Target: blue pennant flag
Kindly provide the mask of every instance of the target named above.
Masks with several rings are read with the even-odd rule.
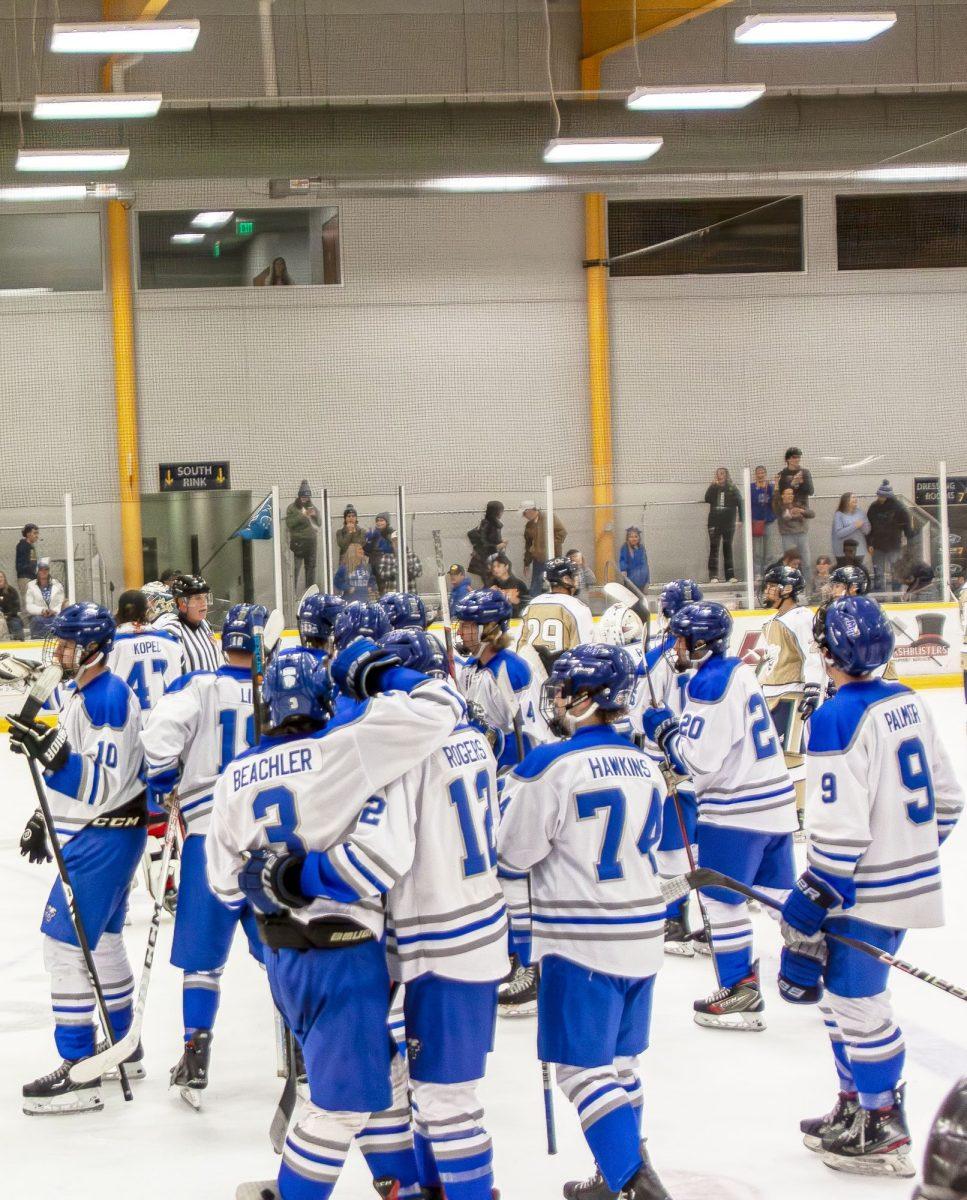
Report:
[[[244,524],[230,536],[247,540],[271,540],[273,535],[272,507],[270,494],[249,517]]]

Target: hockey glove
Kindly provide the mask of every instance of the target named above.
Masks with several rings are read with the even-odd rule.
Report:
[[[23,754],[39,762],[45,770],[57,771],[67,763],[71,750],[65,731],[58,726],[49,727],[38,721],[23,722],[17,717],[10,715],[8,720],[12,728],[10,739],[10,748],[13,753]]]
[[[804,719],[809,719],[819,705],[821,696],[821,689],[819,685],[814,683],[807,683],[805,687],[797,708],[799,715]]]
[[[332,663],[331,674],[339,689],[354,700],[363,701],[380,693],[384,676],[388,670],[401,664],[400,658],[396,653],[378,646],[373,642],[361,637],[343,649]]]
[[[811,937],[820,931],[830,909],[842,903],[842,898],[827,882],[807,869],[797,881],[795,886],[783,905],[781,916],[782,922],[801,934]]]
[[[251,851],[244,867],[237,877],[239,887],[253,907],[265,914],[277,914],[284,909],[302,908],[311,901],[300,891],[300,877],[304,859],[304,855],[278,854],[271,850],[262,849]]]
[[[27,857],[31,863],[37,864],[51,861],[52,857],[49,851],[46,825],[39,809],[31,816],[26,825],[20,840],[20,855]]]
[[[645,736],[657,744],[661,750],[671,770],[677,775],[682,777],[687,776],[688,770],[680,755],[678,748],[679,728],[679,721],[667,706],[645,708],[642,717],[642,725]]]
[[[806,1004],[817,1003],[822,997],[824,992],[822,977],[827,958],[826,940],[821,934],[810,938],[806,938],[784,923],[781,930],[786,943],[781,952],[778,982],[780,996],[789,1003]]]

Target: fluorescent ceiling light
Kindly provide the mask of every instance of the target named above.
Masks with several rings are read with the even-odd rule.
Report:
[[[759,99],[766,92],[765,84],[725,84],[721,85],[650,86],[639,87],[631,93],[626,103],[628,108],[638,111],[659,111],[725,109],[735,109],[744,107]]]
[[[228,211],[206,211],[200,212],[191,220],[191,225],[198,228],[213,229],[220,227],[227,223],[234,214],[234,210]]]
[[[897,182],[919,182],[967,179],[967,163],[945,163],[912,165],[892,164],[856,171],[852,174],[856,178],[872,181]]]
[[[898,20],[895,12],[794,13],[796,12],[753,15],[745,18],[735,31],[734,41],[741,44],[803,44],[857,42],[867,41],[891,28]]]
[[[45,294],[49,294],[53,292],[53,288],[47,287],[26,287],[24,288],[0,288],[0,296],[24,296]]]
[[[552,184],[556,181],[547,176],[497,175],[492,176],[480,175],[437,178],[425,182],[424,186],[430,189],[451,192],[505,192],[535,190]]]
[[[664,140],[660,137],[616,137],[590,138],[556,138],[549,141],[544,151],[544,161],[550,163],[613,162],[638,162],[647,160],[661,148]]]
[[[185,232],[174,234],[170,239],[171,242],[177,244],[193,244],[203,242],[206,236],[202,233]]]
[[[93,171],[111,171],[123,169],[127,164],[130,152],[128,148],[98,149],[26,149],[20,148],[15,165],[18,171],[46,172]]]
[[[139,94],[123,93],[102,93],[104,94],[52,95],[36,95],[32,116],[37,120],[139,118],[155,116],[160,108],[162,97],[160,93]]]
[[[200,29],[200,21],[192,19],[124,22],[57,23],[52,26],[51,51],[59,53],[122,54],[190,51],[196,43]]]
[[[13,202],[42,201],[80,200],[88,198],[88,190],[85,184],[77,185],[61,185],[34,187],[8,187],[0,188],[0,201]]]

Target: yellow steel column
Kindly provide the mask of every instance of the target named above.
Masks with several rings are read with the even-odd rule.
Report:
[[[608,312],[608,269],[604,262],[607,253],[606,224],[606,197],[599,193],[592,193],[585,196],[587,324],[588,328],[590,445],[594,511],[595,570],[599,580],[605,580],[607,563],[617,564],[615,556],[611,394],[610,385],[610,350]]]
[[[114,351],[118,470],[121,506],[121,527],[124,581],[126,588],[139,587],[144,583],[138,447],[136,370],[134,348],[134,320],[128,209],[122,201],[112,200],[107,202],[107,214],[110,284],[113,315],[113,347]]]

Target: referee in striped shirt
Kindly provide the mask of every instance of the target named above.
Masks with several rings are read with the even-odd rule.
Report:
[[[202,670],[216,671],[222,664],[222,659],[211,628],[206,618],[211,600],[209,585],[200,575],[180,574],[171,581],[170,590],[177,609],[177,624],[171,622],[170,631],[179,637],[182,645],[184,669],[185,673]]]

